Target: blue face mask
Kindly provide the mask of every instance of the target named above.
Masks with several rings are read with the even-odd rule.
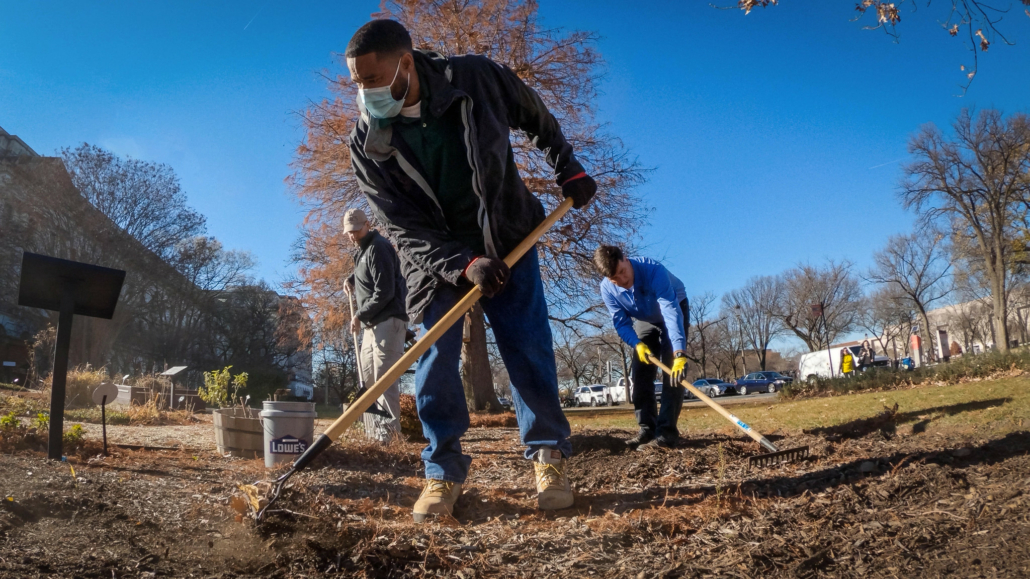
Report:
[[[359,89],[357,99],[359,104],[367,110],[371,116],[381,119],[391,118],[397,115],[403,107],[404,100],[410,88],[410,72],[408,76],[408,86],[400,100],[396,99],[392,96],[392,86],[399,74],[400,64],[399,60],[393,81],[387,86],[369,89]]]

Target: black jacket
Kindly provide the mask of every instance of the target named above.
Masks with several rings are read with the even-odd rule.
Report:
[[[392,317],[407,321],[405,310],[405,302],[406,290],[404,280],[401,275],[399,259],[391,243],[376,231],[372,229],[359,243],[359,248],[354,258],[355,266],[352,278],[354,282],[357,308],[354,315],[368,326],[374,326]]]
[[[537,148],[543,151],[558,183],[583,171],[554,116],[549,113],[539,96],[506,67],[481,56],[471,55],[446,58],[436,53],[414,51],[415,63],[430,88],[429,113],[439,117],[458,99],[462,108],[466,145],[473,170],[473,188],[480,201],[478,218],[488,256],[504,257],[545,218],[541,202],[529,192],[518,173],[510,142],[510,129],[523,129]],[[470,249],[450,236],[440,206],[405,142],[389,126],[381,127],[363,110],[349,141],[358,182],[377,218],[386,225],[397,246],[408,288],[407,311],[416,318],[431,300],[439,283],[460,284],[461,274],[474,255]]]

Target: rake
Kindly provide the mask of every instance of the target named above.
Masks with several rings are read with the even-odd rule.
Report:
[[[804,446],[790,449],[780,450],[764,436],[754,430],[747,424],[728,411],[687,381],[681,380],[681,385],[724,417],[761,445],[768,453],[749,457],[747,468],[769,466],[784,463],[795,462],[806,458],[809,454],[809,446]],[[658,359],[652,355],[647,355],[648,360],[668,375],[673,376],[672,371]]]
[[[243,485],[239,487],[250,497],[250,502],[257,512],[256,520],[260,523],[270,507],[280,497],[286,483],[293,475],[305,468],[351,425],[411,366],[481,298],[483,292],[477,285],[456,304],[413,346],[363,394],[355,400],[339,418],[327,428],[299,458],[294,461],[289,470],[272,482],[267,504],[261,505],[259,485],[268,485],[266,481],[259,481],[253,485]],[[503,261],[512,268],[521,257],[531,250],[540,237],[572,207],[573,200],[570,196],[557,206]]]
[[[359,382],[359,386],[357,392],[357,396],[361,396],[367,391],[365,379],[363,375],[360,353],[360,346],[357,333],[352,331],[351,335],[354,345],[356,364]],[[364,412],[389,419],[396,419],[397,417],[393,416],[388,407],[384,409],[377,401],[368,408]],[[345,289],[348,299],[348,303],[350,311],[351,319],[355,319],[354,302],[353,296],[351,292],[346,290],[346,285]]]

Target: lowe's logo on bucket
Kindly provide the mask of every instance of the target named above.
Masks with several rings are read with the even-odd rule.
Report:
[[[280,438],[269,441],[269,452],[273,454],[302,454],[307,448],[309,444],[307,441],[299,439],[290,435],[287,435]]]

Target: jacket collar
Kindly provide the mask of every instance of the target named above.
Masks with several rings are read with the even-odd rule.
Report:
[[[452,72],[448,59],[439,53],[430,51],[413,50],[413,55],[420,82],[424,82],[428,85],[429,105],[428,109],[431,114],[439,118],[451,105],[455,99],[466,95],[451,84]],[[393,132],[392,124],[381,125],[360,106],[361,117],[368,127],[363,150],[369,159],[383,161],[393,154],[395,149],[391,144]]]
[[[373,242],[375,237],[379,235],[378,231],[374,229],[370,229],[368,234],[367,234],[358,242],[359,248],[362,251],[366,250],[371,243]]]

